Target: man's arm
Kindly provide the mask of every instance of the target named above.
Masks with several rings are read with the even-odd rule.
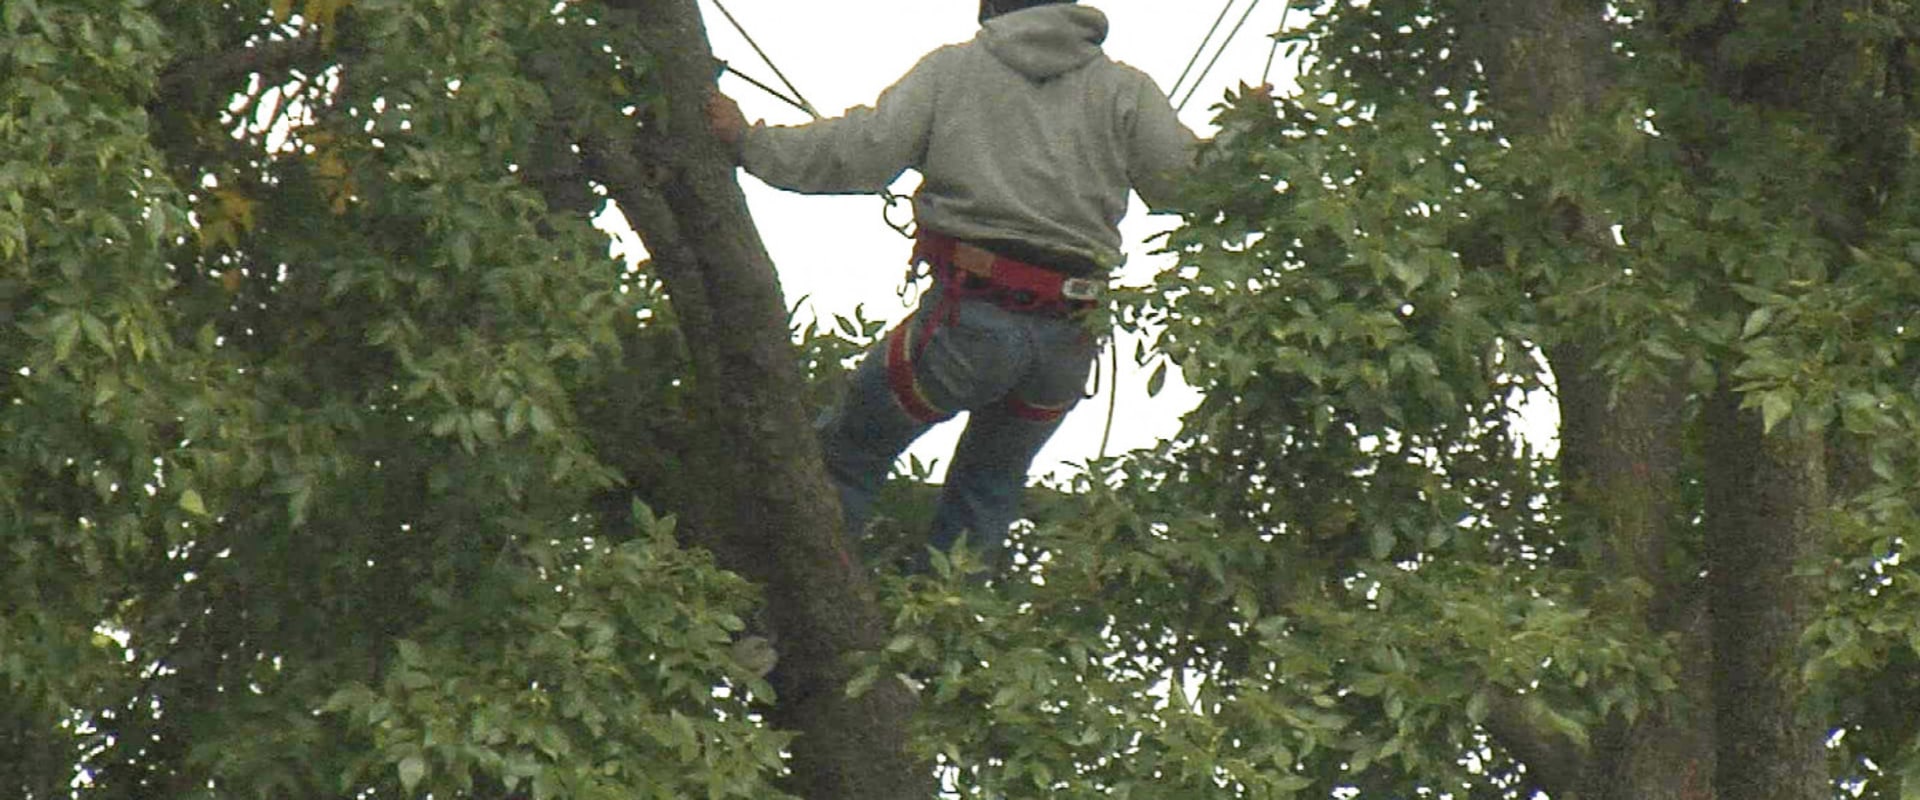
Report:
[[[1138,91],[1128,163],[1132,185],[1151,210],[1171,211],[1179,196],[1182,185],[1193,170],[1202,141],[1177,118],[1177,113],[1164,93],[1150,81],[1143,81]],[[1271,85],[1263,85],[1256,87],[1244,87],[1248,99],[1271,105]],[[1211,140],[1217,144],[1230,141],[1242,131],[1229,128]]]
[[[901,80],[883,92],[874,106],[851,109],[843,116],[791,127],[748,124],[732,99],[717,93],[708,99],[707,115],[716,137],[737,148],[741,165],[758,178],[776,187],[803,193],[864,193],[884,190],[905,170],[919,165],[925,154],[934,111],[938,63],[944,51],[936,51],[925,58]]]

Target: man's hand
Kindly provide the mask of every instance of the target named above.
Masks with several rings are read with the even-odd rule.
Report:
[[[709,94],[704,108],[710,129],[715,137],[738,156],[741,151],[748,125],[746,118],[735,101],[723,93],[715,90]]]

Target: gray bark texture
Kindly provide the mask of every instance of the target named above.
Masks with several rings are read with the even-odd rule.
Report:
[[[1562,415],[1561,471],[1569,493],[1563,502],[1598,524],[1590,534],[1598,540],[1595,550],[1607,574],[1641,582],[1651,591],[1639,607],[1612,610],[1634,616],[1652,635],[1669,636],[1676,642],[1681,666],[1678,690],[1634,721],[1615,714],[1592,734],[1592,747],[1566,784],[1580,800],[1704,800],[1715,797],[1713,778],[1715,770],[1714,687],[1711,678],[1714,652],[1708,626],[1708,611],[1697,576],[1676,572],[1667,566],[1684,522],[1678,499],[1682,476],[1682,445],[1688,420],[1686,386],[1676,374],[1615,389],[1586,347],[1565,343],[1550,350],[1560,392]]]
[[[1819,610],[1817,578],[1795,574],[1821,552],[1820,515],[1826,507],[1824,444],[1816,435],[1783,431],[1763,436],[1757,413],[1739,410],[1739,397],[1724,389],[1713,397],[1708,425],[1707,501],[1709,574],[1716,659],[1713,677],[1716,695],[1730,700],[1717,705],[1718,765],[1716,784],[1724,797],[1745,800],[1810,800],[1832,796],[1824,743],[1827,727],[1807,709],[1808,686],[1802,678],[1800,636]]]

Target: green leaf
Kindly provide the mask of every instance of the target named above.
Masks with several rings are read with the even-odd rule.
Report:
[[[0,11],[0,24],[8,32],[17,32],[29,16],[39,16],[40,12],[36,0],[9,0]]]
[[[533,431],[543,435],[552,433],[556,427],[554,419],[544,408],[537,404],[530,403],[528,409],[528,422]]]
[[[1386,261],[1392,275],[1404,284],[1409,293],[1416,291],[1426,282],[1429,276],[1427,265],[1388,254],[1383,256]]]
[[[881,667],[876,664],[865,667],[850,680],[844,694],[850,699],[856,699],[863,696],[874,684],[880,673]]]
[[[403,758],[397,765],[398,776],[405,790],[412,793],[424,777],[426,770],[425,758],[417,753]]]
[[[1146,386],[1146,390],[1149,397],[1156,397],[1164,387],[1168,371],[1168,362],[1162,361],[1148,379]]]
[[[1651,338],[1644,341],[1643,346],[1648,353],[1662,359],[1670,361],[1680,361],[1684,359],[1684,355],[1671,344],[1662,339],[1656,338]]]
[[[1775,390],[1764,393],[1761,398],[1764,432],[1771,433],[1779,423],[1786,419],[1792,413],[1794,406],[1793,393],[1789,390]]]
[[[464,272],[470,269],[473,264],[474,248],[472,234],[462,231],[453,235],[449,244],[449,251],[453,265],[456,270]]]
[[[1372,527],[1369,537],[1370,553],[1374,560],[1384,560],[1390,556],[1396,544],[1396,537],[1391,528],[1385,524],[1379,524]]]
[[[430,427],[430,432],[437,437],[447,436],[465,421],[465,416],[456,411],[452,411],[439,416]]]
[[[54,337],[54,354],[56,362],[65,362],[70,357],[71,352],[81,333],[81,323],[76,313],[69,311],[54,317],[51,324]]]
[[[178,506],[183,510],[196,516],[207,517],[208,513],[202,497],[196,490],[189,488],[182,492],[178,501]]]
[[[104,353],[111,355],[114,349],[108,327],[105,322],[93,315],[83,313],[80,318],[82,327],[89,341]]]
[[[1469,699],[1465,709],[1467,717],[1473,724],[1478,725],[1484,722],[1488,715],[1490,702],[1489,690],[1481,689],[1473,694]]]
[[[422,665],[425,659],[424,652],[417,642],[406,639],[397,639],[395,644],[400,664],[411,667],[418,667]]]

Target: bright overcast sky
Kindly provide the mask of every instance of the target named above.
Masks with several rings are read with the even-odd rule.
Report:
[[[790,0],[721,0],[813,106],[830,117],[852,106],[868,105],[932,48],[973,38],[977,29],[977,0],[834,0],[825,3]],[[882,222],[880,200],[873,197],[803,196],[772,189],[743,173],[741,178],[755,219],[780,274],[789,304],[800,303],[801,318],[847,314],[861,305],[867,318],[895,322],[910,312],[897,294],[911,244]],[[1179,416],[1197,402],[1197,394],[1173,379],[1157,398],[1147,398],[1144,375],[1132,366],[1133,342],[1121,342],[1120,380],[1105,375],[1100,395],[1083,402],[1036,461],[1036,471],[1049,472],[1095,457],[1107,422],[1108,392],[1120,391],[1109,454],[1147,446],[1178,431]],[[1145,71],[1169,91],[1222,11],[1224,0],[1096,0],[1081,3],[1104,11],[1112,22],[1106,53]],[[1272,34],[1279,29],[1286,0],[1236,0],[1200,64],[1211,58],[1225,34],[1251,8],[1251,15],[1182,113],[1188,125],[1204,136],[1212,132],[1210,107],[1236,82],[1257,83],[1269,59]],[[1130,258],[1119,279],[1139,284],[1167,264],[1164,257],[1150,257],[1148,239],[1172,226],[1172,217],[1147,216],[1137,198],[1122,228]],[[715,53],[736,68],[772,86],[780,84],[710,0],[700,0]],[[720,86],[739,101],[747,116],[774,124],[800,124],[806,115],[729,75]],[[957,420],[936,428],[908,452],[923,461],[944,465],[962,426]],[[1272,67],[1278,93],[1289,92],[1293,66],[1283,55]],[[908,193],[919,178],[910,172],[894,190]]]

